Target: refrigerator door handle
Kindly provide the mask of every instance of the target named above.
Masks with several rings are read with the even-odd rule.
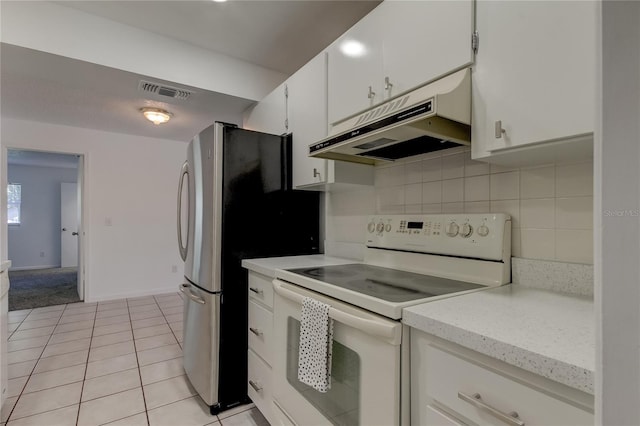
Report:
[[[199,304],[204,304],[206,303],[204,299],[193,294],[189,289],[191,285],[187,283],[184,283],[179,286],[179,290],[184,294],[190,299],[195,302]]]
[[[187,249],[189,241],[189,236],[188,232],[190,225],[190,214],[187,215],[187,236],[185,244],[183,246],[181,215],[182,217],[182,195],[184,179],[189,173],[188,166],[188,162],[185,162],[182,167],[180,176],[179,181],[178,191],[177,208],[177,230],[179,249],[180,255],[183,261],[185,261],[187,256]],[[188,186],[188,179],[187,184]]]

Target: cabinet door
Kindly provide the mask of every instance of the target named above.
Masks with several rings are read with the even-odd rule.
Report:
[[[243,127],[247,129],[278,135],[288,132],[285,125],[286,117],[285,83],[283,83],[269,94],[266,97],[244,113]]]
[[[309,157],[308,152],[309,145],[322,139],[327,136],[327,70],[326,53],[322,52],[291,76],[287,83],[289,89],[288,112],[290,128],[293,138],[293,147],[292,151],[293,161],[293,186],[297,187],[324,182],[326,181],[326,166],[327,160]]]
[[[477,25],[480,41],[473,74],[472,158],[489,156],[491,150],[521,146],[533,143],[585,134],[593,131],[595,118],[596,10],[597,2],[585,1],[528,1],[506,2],[478,0],[477,5]],[[496,139],[495,122],[500,120],[505,133]]]
[[[383,20],[377,7],[350,29],[328,48],[328,119],[329,123],[334,123],[383,101],[382,56],[382,42],[380,30]],[[371,95],[368,94],[371,86]]]
[[[459,68],[472,63],[473,59],[471,40],[474,24],[474,4],[472,0],[462,0],[460,1],[386,1],[378,7],[384,15],[384,22],[381,28],[383,40],[383,79],[388,78],[392,86],[386,86],[383,95],[386,99],[415,88]]]

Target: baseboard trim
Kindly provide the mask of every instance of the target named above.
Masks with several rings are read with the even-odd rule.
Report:
[[[62,266],[58,265],[38,265],[40,266],[35,266],[15,267],[11,267],[9,270],[10,272],[13,271],[34,270],[41,269],[60,268]]]
[[[84,302],[89,303],[98,302],[102,302],[121,299],[130,298],[142,297],[156,295],[161,295],[174,293],[178,294],[178,286],[176,285],[171,287],[160,288],[152,290],[140,292],[140,291],[135,292],[123,293],[108,295],[103,295],[95,297],[85,297]],[[86,289],[85,290],[85,296],[87,296]]]

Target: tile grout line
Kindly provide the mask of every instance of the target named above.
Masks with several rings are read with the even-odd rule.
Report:
[[[173,329],[174,328],[169,327],[177,342],[181,349],[182,351],[183,347],[182,344],[178,340]],[[187,398],[182,399],[178,401],[175,401],[171,403],[163,405],[163,406],[172,404],[173,403],[185,400],[191,398],[195,396],[195,397],[199,398],[199,396],[196,392],[196,395],[193,395]],[[221,425],[222,425],[222,421],[218,415],[214,415],[216,419],[217,422]],[[158,305],[163,316],[167,322],[167,324],[169,324],[163,311],[159,304]],[[182,300],[184,304],[184,299],[181,293],[177,293],[177,294]],[[155,299],[157,304],[157,300],[154,295],[154,301]],[[186,378],[186,374],[185,372],[185,376]],[[233,416],[228,416],[231,417]]]
[[[56,327],[60,324],[60,320],[61,320],[64,313],[67,308],[68,304],[65,304],[56,323],[47,341],[43,347],[41,352],[30,372],[27,379],[14,404],[7,418],[6,423],[8,424],[24,392],[40,360],[50,341],[53,336]],[[42,414],[40,413],[36,413],[31,415]],[[61,408],[66,408],[64,407],[58,407]]]
[[[98,309],[98,303],[96,303],[95,308],[93,323],[92,329],[91,330],[91,334],[89,338],[89,347],[87,353],[87,358],[85,364],[85,371],[83,377],[79,399],[78,404],[78,411],[76,417],[76,426],[78,425],[79,421],[81,407],[82,401],[82,397],[84,389],[88,367],[89,359],[91,351],[91,344],[93,340],[93,335],[95,328],[95,323],[97,315]]]
[[[41,359],[44,352],[52,340],[55,333],[55,329],[60,326],[63,320],[63,316],[66,314],[72,314],[71,309],[69,309],[69,304],[66,304],[60,313],[60,316],[53,327],[52,332],[48,335],[47,342],[40,353],[40,355],[36,360],[34,367],[28,375],[22,391],[18,396],[12,410],[12,415],[19,400],[22,396],[25,388],[34,373],[36,367]],[[80,400],[78,402],[79,407],[77,416],[76,417],[76,425],[79,421],[80,407],[82,403],[82,394],[84,389],[84,385],[86,381],[89,357],[92,347],[91,345],[95,337],[94,333],[96,326],[97,314],[99,305],[97,303],[94,311],[93,311],[94,315],[93,324],[89,338],[89,347],[86,361],[85,362],[85,370],[81,388]],[[145,407],[145,413],[148,423],[149,419],[144,389],[142,386],[142,381],[140,368],[140,364],[138,356],[137,346],[134,337],[133,341],[134,345],[134,350],[136,354],[137,366],[130,369],[131,370],[137,368],[141,385],[141,389],[143,392],[143,396]],[[166,323],[169,324],[166,314],[158,301],[154,295],[153,302],[160,310],[162,316]],[[129,322],[132,334],[133,334],[133,320],[131,316],[132,313],[128,301],[125,299],[126,304],[129,315]],[[29,414],[34,415],[43,414],[50,411],[70,407],[76,404],[73,404],[62,407],[58,407],[52,410],[48,410],[42,413]],[[193,395],[186,398],[183,398],[177,401],[172,401],[171,403],[163,404],[162,406],[168,405],[191,398]],[[177,343],[181,346],[178,341],[174,330],[170,326],[171,333]],[[57,387],[64,386],[63,384],[46,389],[51,389]],[[216,416],[216,421],[221,422],[220,418]],[[167,360],[163,360],[161,361],[157,361],[156,363],[169,361]],[[74,340],[85,339],[82,337]],[[114,334],[119,332],[115,332],[106,334]],[[69,332],[80,331],[78,330],[73,330]],[[123,420],[121,419],[116,419],[114,421]],[[116,392],[113,394],[122,393],[120,392]],[[179,298],[182,295],[177,294]],[[68,354],[59,354],[63,356]],[[8,422],[11,415],[7,419]],[[154,337],[153,335],[148,337]],[[149,349],[155,349],[154,347]],[[77,381],[72,383],[78,383]],[[27,314],[26,319],[29,314]]]
[[[138,374],[140,382],[140,388],[143,400],[144,410],[145,415],[147,423],[147,425],[150,425],[149,417],[148,412],[146,398],[142,381],[141,373],[140,369],[140,365],[137,348],[135,341],[136,341],[135,336],[133,329],[133,321],[131,318],[131,312],[128,299],[125,299],[127,307],[129,318],[132,336],[134,349],[134,353],[136,358],[136,362]]]
[[[20,321],[18,325],[8,336],[7,341],[9,340],[22,324],[26,319],[33,311],[33,309],[31,309],[29,313]]]
[[[180,342],[175,334],[175,332],[167,319],[165,314],[159,304],[155,296],[153,296],[154,300],[167,324],[169,327],[171,332],[177,343],[180,347],[181,351],[183,348],[182,343]],[[178,293],[178,296],[183,300],[181,295],[182,294]]]

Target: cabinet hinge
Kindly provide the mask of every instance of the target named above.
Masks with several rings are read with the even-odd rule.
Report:
[[[472,50],[474,54],[477,54],[479,46],[479,33],[476,29],[476,31],[474,31],[472,35],[471,44]]]
[[[286,84],[284,85],[285,103],[285,119],[284,123],[285,127],[285,132],[288,132],[289,128],[288,113],[288,85]]]

